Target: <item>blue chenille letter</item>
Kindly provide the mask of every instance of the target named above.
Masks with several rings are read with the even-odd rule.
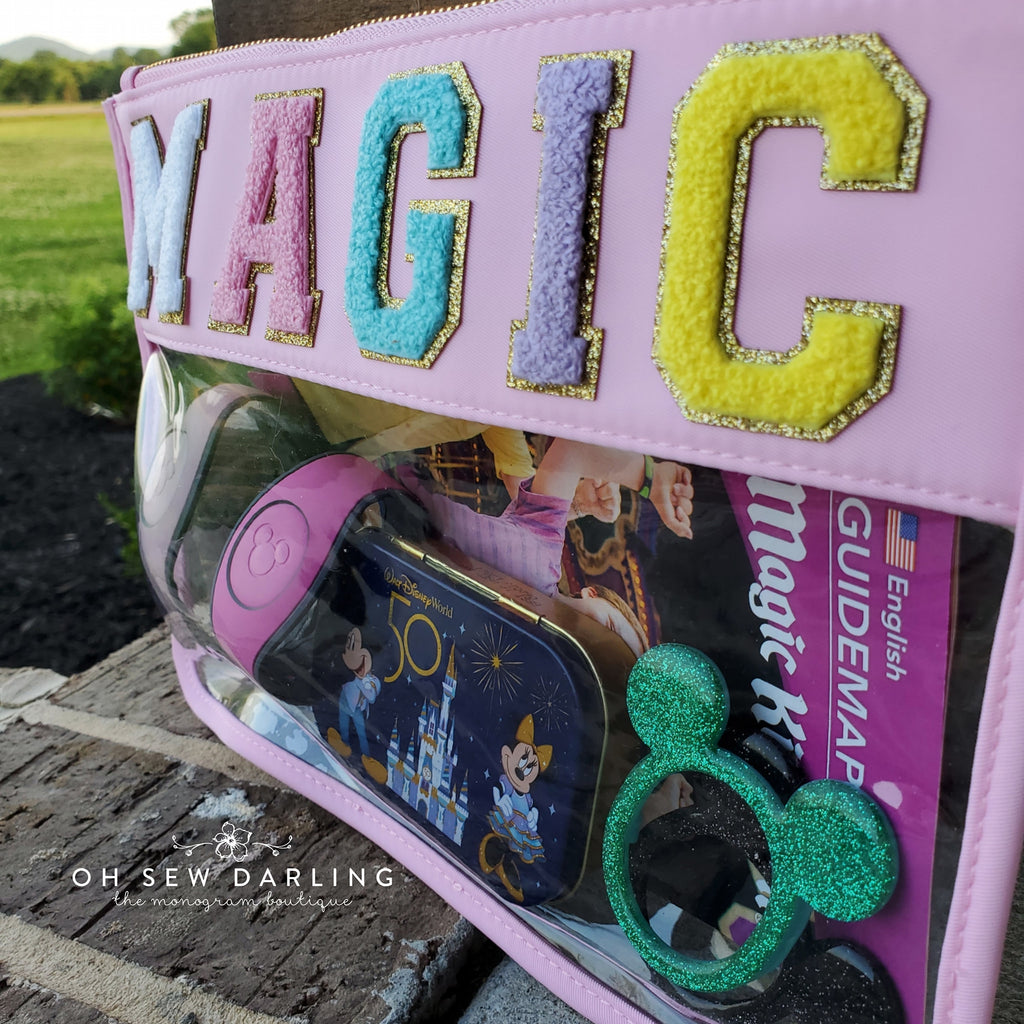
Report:
[[[461,65],[451,65],[441,70],[414,72],[389,78],[378,92],[365,117],[357,167],[346,281],[346,311],[364,356],[429,365],[458,323],[461,295],[461,261],[453,260],[458,244],[463,244],[468,202],[460,200],[444,203],[415,201],[408,211],[406,249],[413,261],[412,285],[404,301],[386,293],[387,258],[399,145],[407,132],[425,130],[428,138],[427,164],[431,177],[472,175],[480,107]]]
[[[161,160],[161,146],[154,120],[148,117],[135,122],[130,133],[134,219],[127,300],[127,306],[141,316],[149,315],[151,267],[155,277],[152,301],[160,321],[184,323],[186,302],[186,284],[185,267],[195,183],[200,153],[205,144],[208,99],[184,108],[175,119],[165,160]]]

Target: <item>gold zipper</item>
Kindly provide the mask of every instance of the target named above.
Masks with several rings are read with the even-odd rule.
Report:
[[[144,70],[161,66],[265,44],[278,43],[318,42],[342,35],[347,32],[375,25],[406,20],[430,14],[455,12],[497,2],[497,0],[468,0],[464,2],[444,7],[433,8],[429,10],[408,12],[366,20],[323,35],[307,37],[274,37],[233,44],[201,52],[164,58],[144,66]]]

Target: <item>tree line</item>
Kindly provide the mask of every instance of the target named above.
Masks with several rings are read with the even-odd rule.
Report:
[[[151,63],[169,56],[181,56],[216,48],[216,41],[212,10],[197,10],[183,13],[170,23],[178,40],[166,54],[149,47],[131,51],[119,46],[108,59],[72,60],[43,49],[24,62],[0,59],[0,103],[37,103],[101,100],[117,92],[122,73],[130,66]]]

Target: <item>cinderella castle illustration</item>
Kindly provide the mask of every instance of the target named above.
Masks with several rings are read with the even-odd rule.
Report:
[[[400,756],[400,742],[397,719],[393,728],[387,753],[387,786],[419,814],[460,846],[468,815],[468,773],[464,774],[457,798],[453,786],[454,773],[458,763],[458,753],[454,748],[454,720],[450,709],[458,686],[455,674],[453,644],[443,685],[443,696],[441,706],[434,700],[425,699],[419,717],[415,735],[410,735],[404,761]]]

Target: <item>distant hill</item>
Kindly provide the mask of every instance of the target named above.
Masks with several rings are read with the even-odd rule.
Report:
[[[20,62],[30,59],[35,53],[41,50],[47,50],[55,53],[59,56],[71,60],[90,60],[93,56],[59,41],[42,37],[30,36],[11,41],[0,45],[0,58]]]

